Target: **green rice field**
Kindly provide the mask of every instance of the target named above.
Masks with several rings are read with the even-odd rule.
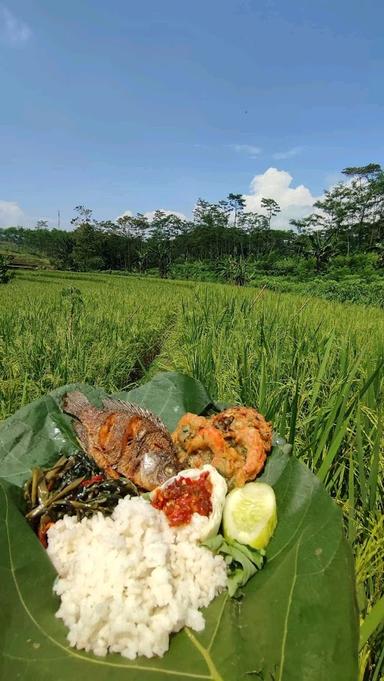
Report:
[[[384,309],[335,303],[312,297],[220,285],[97,274],[77,274],[40,271],[18,273],[14,281],[0,288],[0,420],[6,418],[18,408],[62,384],[79,381],[97,385],[111,392],[134,386],[161,370],[178,370],[200,379],[215,400],[257,406],[273,423],[276,430],[293,444],[294,453],[320,477],[344,513],[346,532],[354,548],[358,600],[361,616],[360,681],[382,681],[384,677],[383,617],[384,551],[383,489]]]

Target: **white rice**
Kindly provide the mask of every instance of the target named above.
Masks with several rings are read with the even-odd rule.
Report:
[[[101,655],[115,651],[132,660],[140,654],[147,657],[162,656],[169,648],[169,634],[187,626],[197,631],[204,629],[205,621],[198,608],[207,606],[214,597],[226,587],[227,582],[225,560],[196,543],[196,523],[200,526],[206,519],[194,514],[190,528],[184,527],[181,533],[169,527],[165,515],[143,499],[126,497],[120,500],[111,517],[104,517],[101,513],[79,521],[74,517],[66,516],[50,528],[48,534],[48,553],[58,573],[53,589],[61,598],[61,604],[56,616],[62,619],[69,629],[68,640],[71,646]]]

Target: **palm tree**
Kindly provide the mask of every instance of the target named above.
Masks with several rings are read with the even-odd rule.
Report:
[[[334,238],[333,236],[320,231],[314,231],[306,234],[307,239],[307,243],[304,247],[304,254],[309,257],[314,257],[316,262],[316,272],[320,273],[328,262],[331,257],[335,254],[335,249]]]

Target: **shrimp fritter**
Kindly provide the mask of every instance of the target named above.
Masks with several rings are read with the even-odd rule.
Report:
[[[172,436],[177,452],[180,463],[186,468],[200,467],[207,463],[213,465],[227,480],[230,487],[240,487],[250,480],[254,480],[264,467],[266,458],[272,447],[272,428],[270,423],[254,408],[240,406],[230,408],[210,417],[204,417],[189,413],[185,414],[180,420]]]

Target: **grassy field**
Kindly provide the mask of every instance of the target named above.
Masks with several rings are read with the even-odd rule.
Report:
[[[93,383],[114,392],[146,379],[160,369],[182,370],[201,380],[215,399],[256,405],[274,422],[275,428],[293,444],[295,454],[307,463],[323,481],[343,511],[347,533],[354,547],[358,596],[362,622],[361,633],[360,680],[379,681],[383,679],[383,633],[378,626],[383,605],[380,601],[384,575],[383,468],[384,311],[373,307],[362,307],[252,288],[242,289],[221,285],[122,277],[110,275],[29,272],[19,274],[11,284],[0,288],[0,419],[5,418],[17,408],[64,382],[79,381]]]

